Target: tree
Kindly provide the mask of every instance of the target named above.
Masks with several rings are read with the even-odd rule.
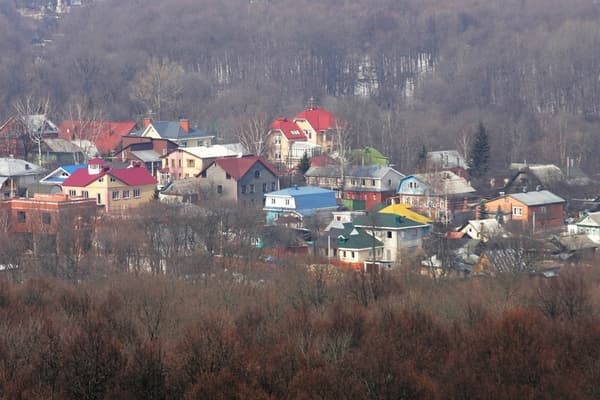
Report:
[[[425,171],[427,162],[427,154],[426,145],[422,144],[418,154],[417,156],[417,160],[416,167],[418,171],[423,172]]]
[[[37,164],[42,165],[41,154],[41,146],[48,123],[46,118],[50,111],[50,101],[49,97],[43,98],[35,98],[32,96],[27,96],[15,104],[14,107],[23,139],[26,142],[26,154],[29,147],[27,143],[32,143],[37,146],[38,156]]]
[[[132,86],[132,97],[145,105],[146,111],[150,111],[154,112],[158,119],[169,112],[173,112],[176,104],[180,96],[184,89],[183,83],[184,71],[183,67],[177,63],[164,59],[153,58],[150,62],[145,70],[137,74]]]
[[[486,174],[489,168],[490,147],[489,145],[487,133],[483,123],[480,122],[478,130],[473,141],[473,143],[470,149],[468,162],[470,175],[475,178],[481,178]]]
[[[244,148],[253,154],[260,157],[265,155],[267,148],[267,138],[268,130],[267,121],[268,119],[266,115],[259,115],[247,118],[246,118],[236,123],[237,138]]]
[[[303,176],[306,172],[310,167],[310,162],[308,156],[306,152],[305,151],[297,167],[299,172],[300,172]]]

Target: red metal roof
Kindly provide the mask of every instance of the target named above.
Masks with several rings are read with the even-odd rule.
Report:
[[[90,175],[87,168],[82,168],[76,171],[64,181],[63,186],[72,187],[85,187],[97,179],[106,175],[114,177],[129,186],[139,186],[143,185],[156,184],[156,180],[144,167],[138,167],[114,169],[106,167],[99,173]]]
[[[310,124],[316,132],[325,131],[329,129],[335,128],[335,117],[330,112],[323,108],[315,107],[306,109],[295,117],[294,120],[302,119],[306,119]]]
[[[90,121],[64,120],[59,127],[59,137],[68,140],[72,140],[81,139],[88,140],[94,143],[99,152],[106,154],[110,153],[116,149],[120,143],[122,138],[135,130],[136,126],[135,121],[125,121],[121,122],[105,121]]]
[[[214,164],[219,166],[235,179],[238,180],[242,177],[247,174],[250,169],[258,162],[260,163],[276,177],[277,173],[274,167],[267,161],[263,157],[251,156],[249,157],[230,157],[218,158],[206,167],[205,170]],[[197,176],[202,175],[201,171]]]
[[[271,130],[281,130],[288,140],[301,141],[306,141],[307,138],[304,132],[297,126],[295,122],[285,117],[281,117],[274,120],[270,127]]]

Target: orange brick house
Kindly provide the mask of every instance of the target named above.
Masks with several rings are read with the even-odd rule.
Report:
[[[487,215],[490,216],[501,213],[505,221],[516,221],[521,223],[534,231],[540,229],[561,227],[564,223],[565,201],[564,199],[547,190],[535,191],[501,195],[500,197],[484,202]]]

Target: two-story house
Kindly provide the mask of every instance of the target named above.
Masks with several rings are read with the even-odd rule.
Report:
[[[205,191],[205,195],[212,193],[212,197],[222,201],[229,201],[244,205],[262,206],[265,194],[279,189],[279,183],[276,170],[268,161],[261,157],[249,156],[247,157],[235,157],[217,158],[205,167],[201,172],[197,174],[199,190]]]
[[[337,210],[339,206],[336,200],[335,191],[312,186],[295,186],[290,188],[285,189],[265,194],[265,200],[263,209],[266,213],[266,222],[269,224],[281,224],[299,228],[303,227],[303,222],[304,218],[318,214],[330,214],[332,211]],[[328,215],[326,220],[330,219]]]
[[[413,210],[426,215],[436,221],[447,223],[465,214],[470,214],[470,207],[476,200],[475,189],[463,178],[450,171],[440,171],[429,173],[409,175],[400,180],[395,198],[391,199],[391,203],[402,203],[410,205]]]
[[[357,227],[364,229],[369,234],[374,234],[376,238],[383,243],[384,251],[383,260],[390,262],[398,262],[401,258],[402,252],[411,251],[421,247],[423,238],[428,235],[431,229],[431,225],[418,222],[393,214],[371,212],[365,215],[358,216],[353,219],[353,224]]]
[[[293,119],[296,124],[305,134],[308,141],[321,147],[324,153],[329,153],[334,150],[335,138],[337,130],[341,128],[339,123],[333,114],[324,108],[318,106],[314,103],[314,99],[311,99],[310,103],[306,109],[297,115]]]
[[[343,179],[341,168],[337,166],[311,167],[305,174],[307,184],[337,191],[337,197],[342,199],[342,203],[347,207],[353,210],[364,209],[370,209],[376,205],[385,202],[396,194],[396,189],[400,180],[405,176],[392,168],[386,166],[373,165],[369,166],[353,166],[345,168]]]
[[[305,153],[310,157],[317,155],[321,153],[321,147],[313,142],[309,141],[306,134],[294,121],[287,118],[277,118],[272,123],[266,137],[267,158],[273,163],[287,169],[292,169],[296,167]]]
[[[163,163],[161,173],[168,174],[167,180],[173,180],[187,178],[195,176],[215,160],[219,158],[232,157],[236,157],[241,155],[225,146],[221,145],[213,145],[209,147],[204,146],[194,147],[181,147],[173,150],[161,157]]]
[[[504,194],[494,199],[484,202],[487,215],[502,215],[505,220],[521,222],[526,227],[534,231],[547,228],[556,228],[564,225],[565,200],[553,193],[547,190],[539,190],[541,191],[524,192],[520,193]]]
[[[101,159],[91,159],[86,168],[79,169],[73,172],[62,184],[63,192],[72,197],[78,196],[95,199],[97,204],[104,206],[106,212],[112,212],[121,211],[127,208],[135,207],[152,200],[155,195],[157,181],[144,167],[137,164],[128,168],[113,168],[105,161]]]
[[[345,266],[359,270],[365,268],[369,264],[382,264],[384,256],[384,244],[376,237],[369,233],[364,229],[354,226],[350,221],[331,228],[327,231],[325,236],[318,239],[317,244],[317,249],[320,255],[326,257],[332,262],[341,266]]]

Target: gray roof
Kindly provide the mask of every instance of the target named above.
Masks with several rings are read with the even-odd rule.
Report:
[[[510,194],[510,196],[528,206],[534,206],[548,204],[564,203],[566,201],[564,199],[547,190],[543,190],[539,191],[536,191],[521,193]]]
[[[143,162],[160,162],[161,160],[161,155],[153,150],[140,150],[136,151],[131,151],[131,155],[132,154],[137,158]]]
[[[12,158],[0,158],[0,176],[5,177],[11,177],[31,175],[35,175],[43,173],[45,170],[37,165],[24,160]]]
[[[370,165],[368,166],[355,166],[347,167],[344,172],[345,177],[368,178],[383,178],[388,172],[392,171],[403,177],[404,175],[390,167],[374,165]],[[311,167],[305,174],[305,176],[314,177],[341,177],[341,171],[339,166],[324,166],[322,167]]]
[[[213,137],[210,135],[206,132],[190,126],[190,131],[186,132],[181,128],[180,121],[154,121],[151,123],[162,139],[181,140],[192,139],[204,137]],[[134,134],[139,136],[147,129],[145,128],[135,133]]]
[[[467,164],[465,160],[459,152],[455,150],[445,150],[443,151],[432,151],[427,153],[427,161],[436,165],[442,168],[467,168]]]
[[[47,138],[42,140],[49,151],[56,153],[83,153],[83,151],[80,147],[73,143],[67,140],[59,138]]]
[[[436,194],[442,194],[450,196],[476,192],[475,190],[466,179],[455,174],[449,171],[442,171],[438,172],[418,174],[411,175],[413,176],[421,181],[426,183]]]

